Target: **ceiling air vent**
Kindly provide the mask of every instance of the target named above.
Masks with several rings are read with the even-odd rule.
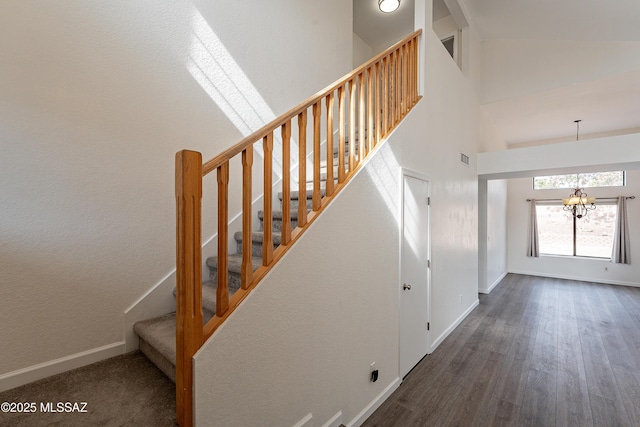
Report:
[[[469,156],[463,153],[460,153],[460,161],[467,166],[469,166]]]

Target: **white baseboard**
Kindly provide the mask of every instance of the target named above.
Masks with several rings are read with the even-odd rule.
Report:
[[[484,289],[478,289],[478,292],[484,294],[488,294],[505,278],[508,273],[509,272],[504,272],[498,279],[491,284],[488,288]]]
[[[87,365],[125,353],[125,342],[117,342],[104,346],[61,358],[0,375],[0,392],[24,385],[41,379]]]
[[[640,283],[634,282],[619,281],[615,280],[610,280],[599,278],[596,279],[588,277],[583,277],[567,275],[550,274],[537,272],[533,272],[520,270],[510,270],[509,273],[542,277],[562,279],[594,283],[598,283],[616,285],[621,286],[640,287]]]
[[[477,298],[473,304],[454,321],[431,345],[430,354],[452,333],[455,329],[479,304],[479,300]]]
[[[401,383],[401,379],[398,377],[393,381],[368,405],[352,420],[346,425],[349,427],[358,427],[363,424],[388,397],[398,388]]]

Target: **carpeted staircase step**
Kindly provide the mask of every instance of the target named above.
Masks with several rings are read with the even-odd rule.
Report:
[[[216,286],[214,281],[210,280],[203,282],[202,287],[202,298],[203,318],[203,322],[206,323],[215,315],[216,307]],[[176,296],[177,289],[175,287],[172,295]],[[230,294],[232,295],[236,290],[230,288]]]
[[[155,318],[137,322],[133,327],[134,331],[139,337],[139,349],[164,373],[175,383],[176,343],[176,322],[175,313],[171,313],[166,315]]]
[[[239,289],[241,285],[241,278],[242,254],[232,254],[228,256],[228,273],[229,271],[228,279],[230,292],[235,292],[235,290]],[[218,256],[207,258],[206,263],[210,271],[210,276],[214,289],[217,282],[217,276]],[[259,257],[252,257],[253,272],[262,264],[262,259]],[[215,306],[215,298],[214,300],[214,308]]]
[[[134,331],[139,337],[140,342],[139,349],[171,379],[175,382],[176,344],[176,323],[175,312],[159,317],[138,322],[133,327]],[[203,319],[206,324],[215,314],[216,306],[216,285],[217,279],[218,257],[210,257],[205,261],[210,270],[211,280],[202,283],[202,301]],[[240,287],[241,283],[240,275],[242,259],[242,232],[237,232],[234,236],[237,242],[237,254],[228,255],[229,289],[231,297]],[[297,210],[300,196],[306,199],[306,208],[311,209],[313,193],[311,178],[307,185],[307,191],[300,195],[298,191],[291,191],[290,197],[291,221],[293,229],[297,226],[298,214]],[[262,244],[264,237],[263,231],[252,232],[252,265],[254,271],[262,264]],[[282,211],[273,211],[272,215],[273,241],[274,248],[281,244]],[[326,179],[326,160],[321,165],[321,193],[324,198],[326,192],[324,186]],[[334,173],[337,180],[338,150],[338,144],[334,142]],[[348,169],[348,140],[345,145],[345,164]],[[263,211],[259,211],[258,215],[262,230],[264,217]],[[282,192],[279,197],[282,202]],[[356,154],[359,147],[356,145]]]
[[[140,321],[135,323],[133,328],[139,339],[139,349],[163,372],[175,383],[176,346],[175,348],[176,332],[175,312],[152,319]],[[216,285],[211,281],[205,281],[202,286],[203,323],[205,324],[215,315],[216,307]],[[236,289],[230,289],[230,298],[235,293]],[[176,292],[174,288],[174,297]]]
[[[273,231],[282,232],[283,215],[283,211],[272,211],[272,227]],[[297,227],[297,223],[298,213],[297,209],[290,211],[290,221],[292,229]],[[264,231],[264,214],[263,210],[258,212],[258,217],[260,221],[260,231]]]
[[[262,258],[262,246],[264,237],[264,233],[260,231],[252,232],[252,257]],[[242,252],[242,232],[236,232],[234,236],[237,243],[237,252],[240,253]],[[274,249],[281,244],[281,234],[278,232],[273,232],[272,237]]]
[[[291,191],[290,196],[290,210],[297,210],[299,203],[299,191]],[[313,189],[306,189],[306,205],[308,210],[312,209],[312,205]],[[324,197],[326,193],[324,186],[321,186],[321,196]],[[278,196],[282,206],[282,193],[279,191]]]

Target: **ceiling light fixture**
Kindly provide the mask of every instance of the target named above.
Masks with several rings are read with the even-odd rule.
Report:
[[[382,12],[387,13],[393,12],[394,11],[398,9],[400,5],[400,0],[378,0],[379,8]]]
[[[592,197],[587,197],[587,194],[582,191],[582,189],[576,188],[569,198],[563,200],[564,210],[572,213],[573,216],[578,219],[586,216],[588,211],[596,208],[595,201],[596,203],[596,198]]]

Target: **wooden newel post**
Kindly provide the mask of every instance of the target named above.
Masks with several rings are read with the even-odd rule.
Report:
[[[201,153],[184,150],[176,153],[176,197],[177,219],[176,250],[176,373],[176,412],[178,424],[182,427],[190,427],[193,423],[193,370],[192,357],[202,344],[203,338],[203,323],[201,297],[202,289],[201,245],[202,158]]]

